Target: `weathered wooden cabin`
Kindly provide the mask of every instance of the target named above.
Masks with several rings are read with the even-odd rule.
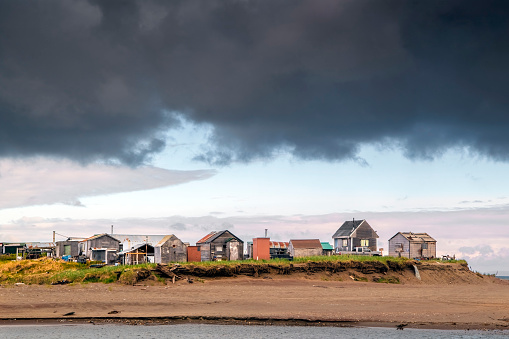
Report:
[[[373,251],[377,251],[377,240],[379,237],[374,229],[369,224],[366,220],[354,220],[350,221],[345,221],[340,228],[336,231],[332,237],[334,241],[334,246],[336,253],[343,251],[353,251],[357,247],[366,247]]]
[[[80,254],[85,256],[92,261],[101,261],[107,264],[111,264],[115,262],[119,251],[119,247],[120,241],[108,234],[104,233],[104,234],[95,235],[80,242]]]
[[[323,254],[323,250],[322,245],[319,239],[293,239],[289,241],[288,250],[290,256],[295,257],[321,256]]]
[[[389,239],[389,256],[397,257],[418,258],[436,258],[436,240],[426,233],[399,232]]]
[[[199,248],[201,256],[201,261],[230,260],[243,260],[243,241],[228,230],[222,231],[214,231],[210,233],[196,243]]]
[[[154,250],[155,262],[164,264],[172,262],[187,262],[187,244],[183,243],[179,238],[174,235],[167,235],[162,239],[154,246]]]

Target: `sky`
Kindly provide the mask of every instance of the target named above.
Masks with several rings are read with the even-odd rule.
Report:
[[[228,229],[247,242],[267,231],[272,239],[318,238],[332,243],[332,235],[345,220],[366,219],[379,235],[379,247],[387,249],[387,240],[400,231],[425,232],[437,239],[438,255],[447,254],[466,259],[474,271],[509,275],[509,193],[509,113],[509,43],[509,4],[505,1],[437,0],[237,1],[18,1],[0,1],[0,241],[50,241],[54,230],[61,241],[66,236],[86,236],[106,232],[141,234],[173,234],[192,244],[212,230]]]

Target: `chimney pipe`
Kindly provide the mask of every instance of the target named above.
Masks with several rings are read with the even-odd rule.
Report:
[[[268,229],[265,229],[265,238],[267,238],[267,235]]]
[[[55,231],[53,231],[53,243],[55,243]]]
[[[111,234],[113,234],[113,227],[115,226],[111,225]]]

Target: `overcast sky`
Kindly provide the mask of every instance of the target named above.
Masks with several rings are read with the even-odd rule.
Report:
[[[310,236],[327,242],[344,220],[365,219],[379,232],[381,247],[387,248],[387,240],[398,231],[426,232],[438,239],[438,252],[467,258],[475,270],[509,273],[508,220],[509,102],[509,4],[505,1],[436,0],[236,1],[17,1],[0,1],[0,241],[50,240],[51,231],[74,236],[106,232],[113,223],[120,233],[173,233],[192,244],[211,230],[230,228],[246,241],[267,229],[276,240]]]

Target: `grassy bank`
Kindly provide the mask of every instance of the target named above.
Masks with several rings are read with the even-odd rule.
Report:
[[[90,283],[100,282],[105,283],[112,283],[117,282],[125,284],[133,284],[140,280],[149,279],[156,281],[165,282],[164,278],[155,269],[157,264],[147,264],[128,266],[106,266],[98,268],[92,268],[88,265],[66,262],[59,260],[45,258],[36,260],[4,260],[0,261],[0,284],[13,284],[17,283],[32,284],[47,284]],[[402,267],[415,262],[406,258],[378,257],[346,255],[328,257],[322,256],[300,258],[290,261],[281,259],[265,260],[224,261],[184,263],[180,266],[216,270],[221,267],[226,268],[239,268],[273,265],[280,267],[285,267],[314,264],[319,265],[327,264],[336,265],[340,263],[352,266],[352,263],[372,263],[389,267]],[[467,264],[461,260],[452,260],[447,263],[454,263]]]

